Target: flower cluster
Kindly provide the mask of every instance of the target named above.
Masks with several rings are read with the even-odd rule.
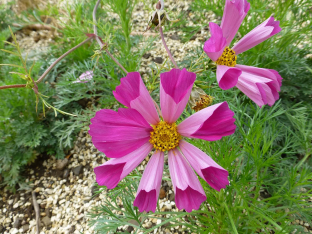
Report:
[[[92,141],[96,148],[112,159],[94,169],[97,183],[112,189],[144,160],[148,155],[152,153],[141,179],[134,203],[138,207],[140,212],[155,211],[161,185],[165,156],[168,155],[168,162],[170,174],[175,194],[175,201],[177,208],[190,212],[194,209],[199,209],[202,202],[206,200],[206,196],[195,172],[214,189],[219,191],[229,185],[228,171],[223,168],[204,152],[187,142],[187,138],[195,138],[210,141],[216,141],[235,132],[235,125],[234,112],[229,109],[228,104],[224,102],[209,106],[213,98],[194,86],[196,74],[188,71],[184,69],[174,69],[160,74],[160,108],[151,97],[138,72],[130,72],[122,79],[120,84],[113,93],[115,98],[127,108],[121,108],[116,112],[109,109],[102,109],[92,118],[89,132],[92,137]],[[221,27],[214,23],[210,23],[211,38],[205,42],[204,51],[215,63],[217,67],[217,78],[220,88],[225,90],[236,86],[260,107],[266,104],[273,105],[277,101],[282,79],[277,71],[241,65],[237,64],[237,55],[249,49],[281,31],[278,21],[271,17],[242,38],[231,50],[229,46],[249,9],[251,5],[245,0],[226,0]],[[198,111],[178,124],[177,122],[190,99],[192,109]],[[158,10],[163,10],[163,0],[161,2]],[[195,96],[191,95],[192,88],[197,92]]]

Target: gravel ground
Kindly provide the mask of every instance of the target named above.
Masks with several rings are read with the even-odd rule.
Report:
[[[57,160],[52,157],[42,157],[26,171],[26,180],[33,189],[18,191],[15,195],[4,190],[0,190],[0,233],[8,234],[23,233],[36,233],[36,220],[31,191],[35,191],[36,198],[40,209],[40,233],[93,233],[93,227],[88,226],[89,218],[88,214],[92,207],[104,204],[106,197],[106,191],[96,196],[95,176],[93,168],[105,162],[104,156],[93,146],[90,136],[85,132],[80,132],[74,147],[66,158],[62,160]],[[21,31],[17,37],[25,51],[31,51],[35,60],[38,53],[46,53],[55,36],[50,30],[43,29],[35,31]],[[165,32],[167,44],[178,63],[198,46],[202,46],[204,41],[209,37],[209,31],[205,28],[188,42],[183,44],[180,40],[181,32]],[[152,62],[160,64],[168,57],[159,36],[153,44],[156,49],[144,55],[140,71],[144,78],[151,72],[150,66]],[[171,182],[163,183],[160,195],[160,206],[162,211],[177,211],[174,200],[174,195]],[[144,10],[143,4],[139,2],[133,14],[135,24],[133,32],[144,32],[146,28],[146,23],[150,12]],[[166,8],[174,15],[181,11],[185,11],[187,17],[192,18],[192,13],[188,11],[191,0],[183,1],[166,0]],[[163,234],[174,233],[182,233],[182,227],[171,228],[161,227],[156,231]],[[159,223],[157,219],[147,219],[144,225],[147,229]],[[308,223],[296,220],[297,224],[304,226],[306,232],[312,233]],[[211,13],[207,12],[207,22],[216,17]],[[146,160],[137,168],[143,172]],[[189,25],[193,25],[190,20]]]

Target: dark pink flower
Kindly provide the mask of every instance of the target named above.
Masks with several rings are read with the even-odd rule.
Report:
[[[237,55],[253,47],[280,32],[279,21],[275,21],[273,16],[272,16],[251,31],[240,40],[235,45],[231,50],[229,46],[237,32],[251,5],[245,0],[226,0],[226,1],[221,27],[214,23],[209,23],[211,35],[210,39],[205,42],[203,50],[217,65],[217,70],[216,74],[218,83],[221,89],[226,90],[235,86],[243,92],[252,100],[261,107],[266,104],[271,106],[279,97],[279,93],[282,79],[278,72],[274,70],[251,67],[236,64]]]
[[[183,138],[197,138],[212,141],[218,140],[234,133],[236,127],[233,113],[225,102],[210,106],[198,112],[176,125],[177,120],[184,110],[189,98],[197,74],[185,70],[173,69],[160,75],[160,101],[162,120],[159,116],[155,104],[145,86],[138,72],[131,72],[121,79],[121,83],[113,93],[116,99],[128,108],[120,108],[117,112],[105,109],[98,111],[93,119],[91,119],[90,132],[94,146],[112,159],[100,166],[95,168],[96,179],[99,185],[104,185],[111,189],[115,187],[122,179],[141,163],[154,147],[155,150],[146,167],[139,185],[134,205],[138,207],[140,212],[147,211],[155,212],[161,184],[164,161],[164,152],[168,151],[169,168],[175,193],[176,206],[180,209],[184,209],[188,212],[199,208],[201,203],[206,200],[205,193],[193,169],[213,188],[219,191],[228,185],[228,172],[216,163],[207,155],[199,149],[183,140]]]

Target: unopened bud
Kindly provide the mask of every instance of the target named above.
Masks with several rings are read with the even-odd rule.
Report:
[[[196,86],[195,85],[192,89],[189,101],[189,106],[190,104],[191,108],[197,112],[207,107],[212,104],[214,98],[212,96],[208,95],[200,88]]]

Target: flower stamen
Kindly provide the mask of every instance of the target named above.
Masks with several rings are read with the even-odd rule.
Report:
[[[149,142],[153,145],[156,150],[164,151],[168,151],[175,148],[179,145],[179,141],[181,140],[181,135],[177,132],[177,128],[176,123],[169,124],[164,121],[160,121],[157,125],[152,126],[153,130],[150,134],[150,138]]]
[[[216,64],[221,65],[229,66],[230,67],[234,67],[236,64],[237,57],[234,50],[229,48],[230,47],[226,47],[223,52],[221,56],[220,56],[216,62]]]

